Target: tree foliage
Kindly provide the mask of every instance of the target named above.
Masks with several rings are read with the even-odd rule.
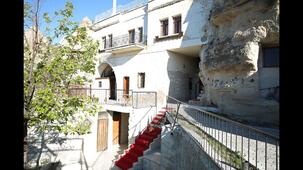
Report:
[[[67,2],[64,8],[55,12],[54,16],[50,16],[47,12],[43,14],[41,20],[45,26],[45,30],[41,31],[39,20],[40,15],[39,12],[40,0],[38,0],[33,4],[25,2],[24,7],[24,22],[25,24],[24,41],[24,115],[26,128],[35,127],[40,131],[55,131],[67,134],[84,134],[88,132],[89,128],[89,124],[85,123],[87,116],[95,114],[99,106],[90,98],[86,96],[77,96],[69,95],[70,89],[73,85],[86,85],[89,81],[88,74],[93,74],[95,69],[94,58],[96,55],[98,43],[88,36],[88,27],[82,27],[76,22],[71,21],[74,8],[72,2]],[[54,27],[50,26],[54,21],[57,25]],[[59,38],[62,41],[56,42]]]

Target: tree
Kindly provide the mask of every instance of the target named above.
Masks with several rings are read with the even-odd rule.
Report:
[[[25,2],[24,7],[24,106],[24,126],[25,142],[27,139],[27,129],[34,128],[38,133],[43,133],[42,140],[45,132],[55,132],[67,134],[85,134],[89,132],[89,124],[85,124],[85,119],[89,116],[95,114],[99,107],[95,101],[86,96],[78,96],[70,95],[70,90],[73,85],[83,85],[89,82],[88,74],[93,74],[95,66],[94,61],[94,57],[97,53],[98,43],[89,37],[87,27],[82,27],[76,22],[70,21],[73,14],[73,6],[71,2],[67,2],[64,8],[55,12],[54,17],[51,17],[48,13],[44,13],[42,22],[46,25],[45,29],[42,33],[40,26],[39,17],[41,1],[37,0],[32,4]],[[36,162],[36,166],[39,167],[40,154]],[[54,22],[58,24],[53,27],[49,26]],[[61,37],[62,41],[56,43]]]

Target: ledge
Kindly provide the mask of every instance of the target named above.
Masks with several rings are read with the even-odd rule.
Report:
[[[113,47],[105,49],[99,49],[99,51],[97,52],[101,53],[105,52],[115,54],[123,53],[128,52],[135,51],[139,51],[144,49],[145,45],[141,43],[132,43],[134,44],[130,44],[121,46]]]
[[[179,33],[170,35],[162,36],[156,36],[154,40],[154,42],[159,42],[165,40],[175,39],[179,38],[183,36],[183,32],[181,32]]]
[[[255,0],[240,0],[236,2],[236,3],[231,0],[228,0],[224,2],[223,6],[214,8],[213,12],[212,13],[212,19],[215,24],[218,25],[221,23],[227,22],[231,22],[236,16],[254,7]]]

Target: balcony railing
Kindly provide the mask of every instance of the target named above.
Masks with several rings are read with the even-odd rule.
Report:
[[[125,47],[133,45],[145,45],[146,43],[146,35],[138,34],[140,33],[135,33],[133,37],[128,34],[126,34],[114,37],[113,37],[112,41],[111,39],[107,39],[105,43],[103,42],[102,41],[102,46],[100,50],[104,50],[113,49],[121,47]]]
[[[118,5],[117,7],[116,14],[117,14],[129,11],[130,10],[134,9],[147,4],[148,2],[148,0],[135,0],[131,1],[131,2],[127,4],[122,6],[123,5]],[[94,23],[96,23],[105,19],[110,18],[108,17],[112,16],[112,9],[111,9],[109,10],[108,10],[99,14],[95,17]]]
[[[279,137],[272,134],[244,124],[229,119],[182,102],[172,97],[167,96],[167,112],[172,124],[171,128],[173,129],[177,124],[188,132],[193,139],[200,147],[221,169],[235,169],[248,170],[252,169],[257,170],[276,170],[280,169],[280,164]]]
[[[121,89],[112,90],[108,89],[101,89],[81,88],[74,88],[70,89],[69,94],[75,96],[85,96],[90,97],[96,100],[100,103],[103,104],[116,105],[125,106],[129,106],[134,108],[155,107],[157,106],[157,92],[151,91],[136,91],[130,90],[128,91]]]

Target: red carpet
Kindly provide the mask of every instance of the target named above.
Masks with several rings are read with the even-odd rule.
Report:
[[[159,111],[159,113],[154,117],[152,121],[143,132],[136,139],[134,144],[133,144],[129,146],[131,147],[126,150],[125,149],[125,154],[118,159],[114,164],[122,170],[126,170],[132,167],[134,163],[138,161],[138,157],[142,156],[144,151],[149,148],[150,143],[161,133],[161,128],[155,127],[152,125],[159,125],[161,120],[163,119],[165,115],[165,111]],[[164,109],[166,108],[161,108]]]

